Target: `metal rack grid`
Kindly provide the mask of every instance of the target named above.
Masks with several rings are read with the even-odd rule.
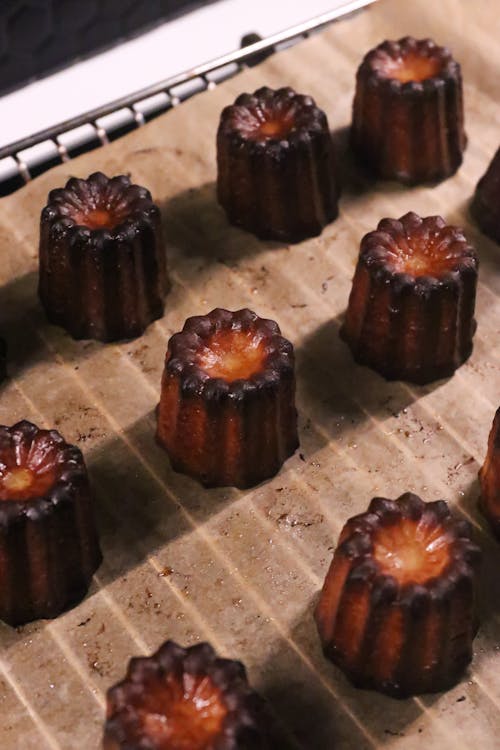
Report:
[[[275,52],[297,43],[333,22],[373,4],[377,0],[351,0],[338,8],[262,40],[255,41],[234,52],[227,54],[133,93],[0,148],[0,196],[10,194],[35,177],[54,166],[116,139],[201,92],[215,88],[218,84]]]

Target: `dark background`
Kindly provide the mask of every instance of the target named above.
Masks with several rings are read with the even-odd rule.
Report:
[[[121,40],[129,38],[162,21],[199,6],[207,5],[212,0],[0,0],[0,94],[63,66],[68,63],[108,47]]]

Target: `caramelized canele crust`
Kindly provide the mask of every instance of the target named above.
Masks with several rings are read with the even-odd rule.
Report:
[[[264,750],[268,747],[262,701],[248,685],[245,669],[240,662],[218,658],[210,645],[205,643],[186,649],[169,640],[150,658],[135,658],[130,661],[125,679],[110,689],[107,696],[107,719],[104,732],[103,750],[129,750],[144,748],[150,750]]]
[[[207,486],[231,485],[242,488],[254,485],[274,475],[298,446],[297,417],[294,400],[295,388],[293,345],[281,336],[279,327],[274,321],[261,319],[251,310],[231,311],[216,309],[207,315],[188,318],[182,331],[170,339],[166,356],[158,414],[157,438],[169,455],[173,469],[194,477]]]
[[[356,361],[371,367],[388,379],[400,379],[422,384],[450,375],[471,355],[473,335],[476,327],[474,313],[478,268],[477,255],[460,228],[449,226],[438,216],[422,218],[412,212],[397,220],[383,219],[376,230],[363,238],[345,320],[340,334],[348,344]]]
[[[489,522],[492,530],[496,537],[500,540],[500,407],[496,413],[489,436],[487,454],[483,465],[480,470],[479,475],[481,490],[481,494],[479,504],[480,509]]]
[[[218,177],[217,182],[218,199],[231,223],[242,227],[262,238],[294,242],[320,233],[325,225],[337,217],[338,186],[336,181],[333,148],[326,115],[316,105],[311,97],[297,94],[290,88],[283,88],[275,91],[265,87],[250,94],[241,94],[232,106],[223,109],[217,136]]]
[[[169,288],[159,209],[153,202],[148,190],[132,183],[126,175],[109,178],[97,171],[86,180],[71,178],[64,188],[51,191],[41,217],[39,295],[50,322],[61,325],[75,338],[92,338],[104,341],[110,341],[139,336],[151,322],[163,314],[165,296]]]
[[[396,501],[379,498],[372,499],[367,512],[352,518],[344,525],[315,613],[316,622],[326,656],[339,666],[357,687],[371,688],[399,698],[416,694],[446,690],[457,681],[472,657],[472,641],[477,628],[475,595],[474,590],[480,559],[480,550],[471,540],[471,529],[467,522],[453,518],[445,501],[427,503],[407,492]]]
[[[80,600],[86,594],[91,578],[102,560],[94,521],[91,494],[86,469],[81,452],[74,446],[67,444],[58,432],[43,430],[24,420],[11,427],[0,426],[0,619],[12,625],[18,625],[35,619],[56,616],[66,608]]]
[[[446,48],[440,47],[429,39],[421,40],[407,37],[395,42],[386,41],[367,54],[358,70],[353,112],[352,141],[356,151],[377,176],[386,179],[395,179],[408,183],[432,182],[448,177],[459,168],[466,143],[463,120],[462,80],[460,66]]]
[[[471,206],[471,212],[481,231],[500,244],[500,148],[499,148],[485,173],[478,182]]]

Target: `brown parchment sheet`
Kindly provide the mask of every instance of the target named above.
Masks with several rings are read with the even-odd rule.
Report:
[[[467,202],[500,141],[499,4],[488,0],[381,0],[376,5],[194,99],[117,142],[53,170],[0,203],[0,330],[9,342],[10,379],[0,387],[0,422],[10,424],[23,417],[57,429],[83,449],[95,487],[104,561],[84,602],[53,621],[41,621],[16,630],[0,625],[0,749],[5,750],[93,750],[100,747],[106,688],[122,677],[130,656],[150,653],[169,637],[186,645],[207,639],[224,655],[243,660],[255,687],[268,699],[280,730],[274,748],[327,750],[500,748],[500,554],[477,511],[477,472],[485,453],[487,437],[499,398],[500,250],[469,222]],[[400,701],[353,688],[322,656],[311,612],[343,523],[377,495],[395,497],[408,489],[430,500],[443,497],[474,524],[484,552],[482,622],[472,667],[457,686],[445,694]],[[166,342],[188,316],[207,312],[215,306],[249,307],[278,321],[297,353],[301,448],[274,479],[252,490],[204,490],[193,481],[171,471],[165,454],[154,442],[155,413]],[[384,216],[398,217],[411,209],[423,215],[439,213],[464,226],[482,258],[477,307],[478,328],[472,357],[450,380],[423,387],[386,382],[368,369],[355,366],[338,334],[361,237]],[[48,191],[75,175],[84,177],[98,168],[111,175],[129,171],[134,180],[149,187],[162,208],[173,284],[164,316],[139,339],[117,345],[73,341],[60,329],[47,324],[36,297],[38,221]],[[326,111],[338,145],[346,183],[337,220],[320,237],[289,247],[261,241],[228,225],[215,199],[215,134],[220,110],[240,93],[264,85],[289,85],[314,96]],[[463,65],[468,143],[463,166],[455,176],[434,188],[408,188],[367,181],[345,154],[355,71],[364,52],[384,39],[409,33],[450,45]]]

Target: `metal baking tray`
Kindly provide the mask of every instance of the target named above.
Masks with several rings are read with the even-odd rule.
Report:
[[[137,128],[198,93],[213,88],[223,81],[235,75],[246,67],[272,53],[304,39],[333,22],[372,4],[375,0],[352,0],[341,7],[269,37],[246,45],[243,49],[233,52],[151,85],[133,93],[0,148],[0,196],[13,192],[31,179],[54,166],[107,143]]]
[[[171,98],[176,86],[201,78],[204,94],[184,99],[141,129],[30,180],[36,171],[25,157],[27,149],[50,138],[56,148],[67,124],[9,148],[1,156],[14,159],[23,188],[0,200],[0,332],[8,339],[11,377],[1,386],[0,423],[26,418],[59,429],[67,440],[82,447],[96,491],[104,560],[83,603],[53,621],[42,621],[14,630],[0,624],[0,750],[97,750],[102,733],[106,689],[122,677],[130,656],[150,653],[170,636],[185,645],[208,639],[222,654],[246,663],[252,684],[267,698],[277,719],[281,739],[272,750],[445,750],[496,749],[500,732],[499,550],[477,510],[477,471],[482,462],[500,388],[498,247],[482,236],[468,218],[467,201],[497,145],[500,122],[496,70],[500,20],[489,0],[443,0],[434,7],[424,0],[383,0],[367,11],[332,25],[316,36],[208,88],[213,65],[205,65],[117,105],[135,110],[135,102],[158,93]],[[261,241],[228,225],[215,199],[215,135],[220,109],[245,90],[288,83],[314,96],[326,111],[338,145],[346,142],[356,67],[364,52],[385,37],[398,38],[407,30],[448,42],[464,66],[468,144],[463,166],[455,176],[434,188],[407,188],[367,181],[347,162],[340,216],[318,237],[290,247]],[[343,524],[377,495],[396,496],[410,490],[430,501],[442,497],[472,523],[485,553],[482,620],[471,667],[452,691],[399,702],[372,692],[355,690],[322,655],[311,612]],[[301,448],[272,480],[250,491],[206,490],[171,470],[163,451],[154,443],[155,410],[167,341],[189,315],[207,312],[218,304],[232,309],[247,306],[276,321],[296,347]],[[472,358],[449,380],[422,387],[386,382],[369,370],[354,365],[338,334],[361,238],[384,216],[398,217],[407,211],[442,214],[452,223],[461,224],[481,255],[477,308],[478,325]],[[75,340],[47,323],[36,300],[38,219],[48,191],[74,174],[85,175],[98,168],[110,173],[126,171],[152,191],[163,211],[173,285],[164,316],[135,341],[107,345]],[[228,64],[237,67],[278,42],[273,38],[220,61],[217,74]],[[279,39],[285,45],[333,19],[324,17]],[[96,120],[113,111],[111,107],[81,119],[96,135]]]

